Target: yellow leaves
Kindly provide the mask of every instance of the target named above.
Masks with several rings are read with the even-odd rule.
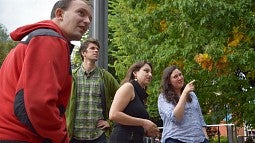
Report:
[[[195,60],[203,69],[207,69],[207,70],[211,71],[213,67],[213,62],[210,56],[206,53],[204,54],[199,54],[195,56]]]
[[[178,68],[183,69],[184,65],[183,61],[185,60],[175,60],[168,65],[176,65]]]
[[[239,46],[241,42],[249,42],[251,41],[249,37],[244,34],[241,30],[244,27],[242,26],[235,26],[237,27],[233,27],[232,34],[231,38],[228,38],[227,45],[228,46],[223,47],[223,53],[218,60],[213,59],[208,53],[200,54],[196,55],[194,59],[202,68],[206,70],[211,71],[214,69],[217,70],[217,71],[219,75],[226,74],[227,72],[228,61],[227,56],[234,53],[235,50],[233,48]]]
[[[160,21],[160,28],[161,26],[160,31],[162,32],[166,30],[167,28],[166,20],[164,19]]]
[[[159,27],[160,31],[161,32],[162,32],[166,30],[167,28],[167,26],[166,19],[162,19],[159,24],[160,28]],[[152,13],[157,7],[157,4],[149,4],[148,9],[148,13]]]
[[[235,39],[233,41],[229,41],[228,44],[229,47],[237,47],[239,45],[240,41],[241,40]]]
[[[234,50],[230,47],[224,47],[223,50],[224,54],[227,54],[225,55],[229,54],[233,54],[234,52]]]
[[[219,59],[220,60],[216,62],[215,65],[217,69],[224,69],[226,67],[227,63],[227,57],[228,56],[224,55]]]
[[[150,13],[154,10],[156,9],[157,5],[155,4],[150,4],[148,8],[148,12]]]
[[[232,32],[233,36],[230,38],[228,38],[228,41],[227,46],[230,47],[235,47],[239,46],[240,43],[243,42],[251,43],[251,38],[243,33],[244,32],[240,32],[241,30],[239,29],[243,29],[246,27],[242,25],[244,24],[241,24],[241,25],[237,27],[233,27],[233,31]]]
[[[212,71],[213,67],[219,70],[224,70],[226,68],[228,60],[227,61],[227,57],[228,56],[224,55],[217,61],[213,61],[213,59],[206,53],[202,54],[199,54],[195,56],[194,60],[204,69],[210,71]]]
[[[245,37],[244,33],[243,33],[239,31],[239,27],[233,27],[233,38],[229,38],[228,41],[228,46],[231,47],[237,47],[241,41],[241,40],[245,39]]]

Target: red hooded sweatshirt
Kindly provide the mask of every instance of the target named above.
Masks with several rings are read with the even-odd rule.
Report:
[[[36,143],[45,142],[62,143],[67,143],[69,139],[67,134],[65,117],[64,113],[70,95],[72,78],[71,77],[70,54],[70,41],[66,40],[57,25],[50,20],[46,20],[33,24],[24,26],[17,29],[10,34],[11,38],[16,41],[20,41],[32,31],[43,28],[51,29],[58,33],[62,38],[46,34],[32,37],[29,43],[25,44],[21,42],[14,48],[10,51],[2,65],[0,71],[0,141],[15,141]]]

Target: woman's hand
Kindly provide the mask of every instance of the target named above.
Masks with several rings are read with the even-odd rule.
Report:
[[[185,87],[183,91],[182,95],[188,95],[192,90],[193,92],[195,88],[193,84],[195,81],[194,79],[193,81],[189,82]]]
[[[155,137],[159,136],[159,132],[160,133],[158,128],[156,124],[155,125],[152,121],[145,119],[144,118],[144,123],[143,127],[145,130],[145,135],[149,137]]]

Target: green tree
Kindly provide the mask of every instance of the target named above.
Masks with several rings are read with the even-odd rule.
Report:
[[[157,98],[160,91],[159,90],[161,75],[164,68],[171,65],[177,65],[184,73],[186,82],[196,78],[196,91],[206,120],[208,124],[213,124],[218,123],[225,118],[227,114],[231,114],[231,118],[228,118],[228,122],[231,122],[241,126],[244,122],[255,127],[255,119],[253,116],[255,113],[255,102],[254,90],[255,66],[254,62],[255,58],[254,46],[255,30],[255,22],[254,13],[255,2],[251,0],[166,0],[159,1],[149,0],[120,0],[110,2],[111,12],[109,16],[109,26],[113,34],[111,41],[115,48],[110,54],[116,59],[114,65],[118,79],[123,79],[128,67],[134,62],[141,59],[152,61],[154,68],[153,81],[149,88],[150,97],[149,98],[148,109],[152,118],[159,118],[157,107]],[[246,76],[239,76],[243,73]]]
[[[8,53],[12,48],[13,47],[15,46],[16,42],[14,42],[10,39],[8,34],[7,31],[6,27],[2,24],[0,24],[0,65],[1,65],[4,59]]]
[[[0,22],[0,41],[6,41],[10,38],[7,38],[10,36],[8,36],[6,27],[2,24]]]

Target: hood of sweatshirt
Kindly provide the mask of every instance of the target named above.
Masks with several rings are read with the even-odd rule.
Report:
[[[52,20],[43,20],[45,21],[41,21],[36,23],[23,26],[18,28],[12,32],[10,33],[10,37],[15,41],[20,41],[27,35],[31,32],[37,29],[43,28],[47,28],[52,29],[57,32],[61,34],[62,35],[63,35],[62,31],[59,28]]]

